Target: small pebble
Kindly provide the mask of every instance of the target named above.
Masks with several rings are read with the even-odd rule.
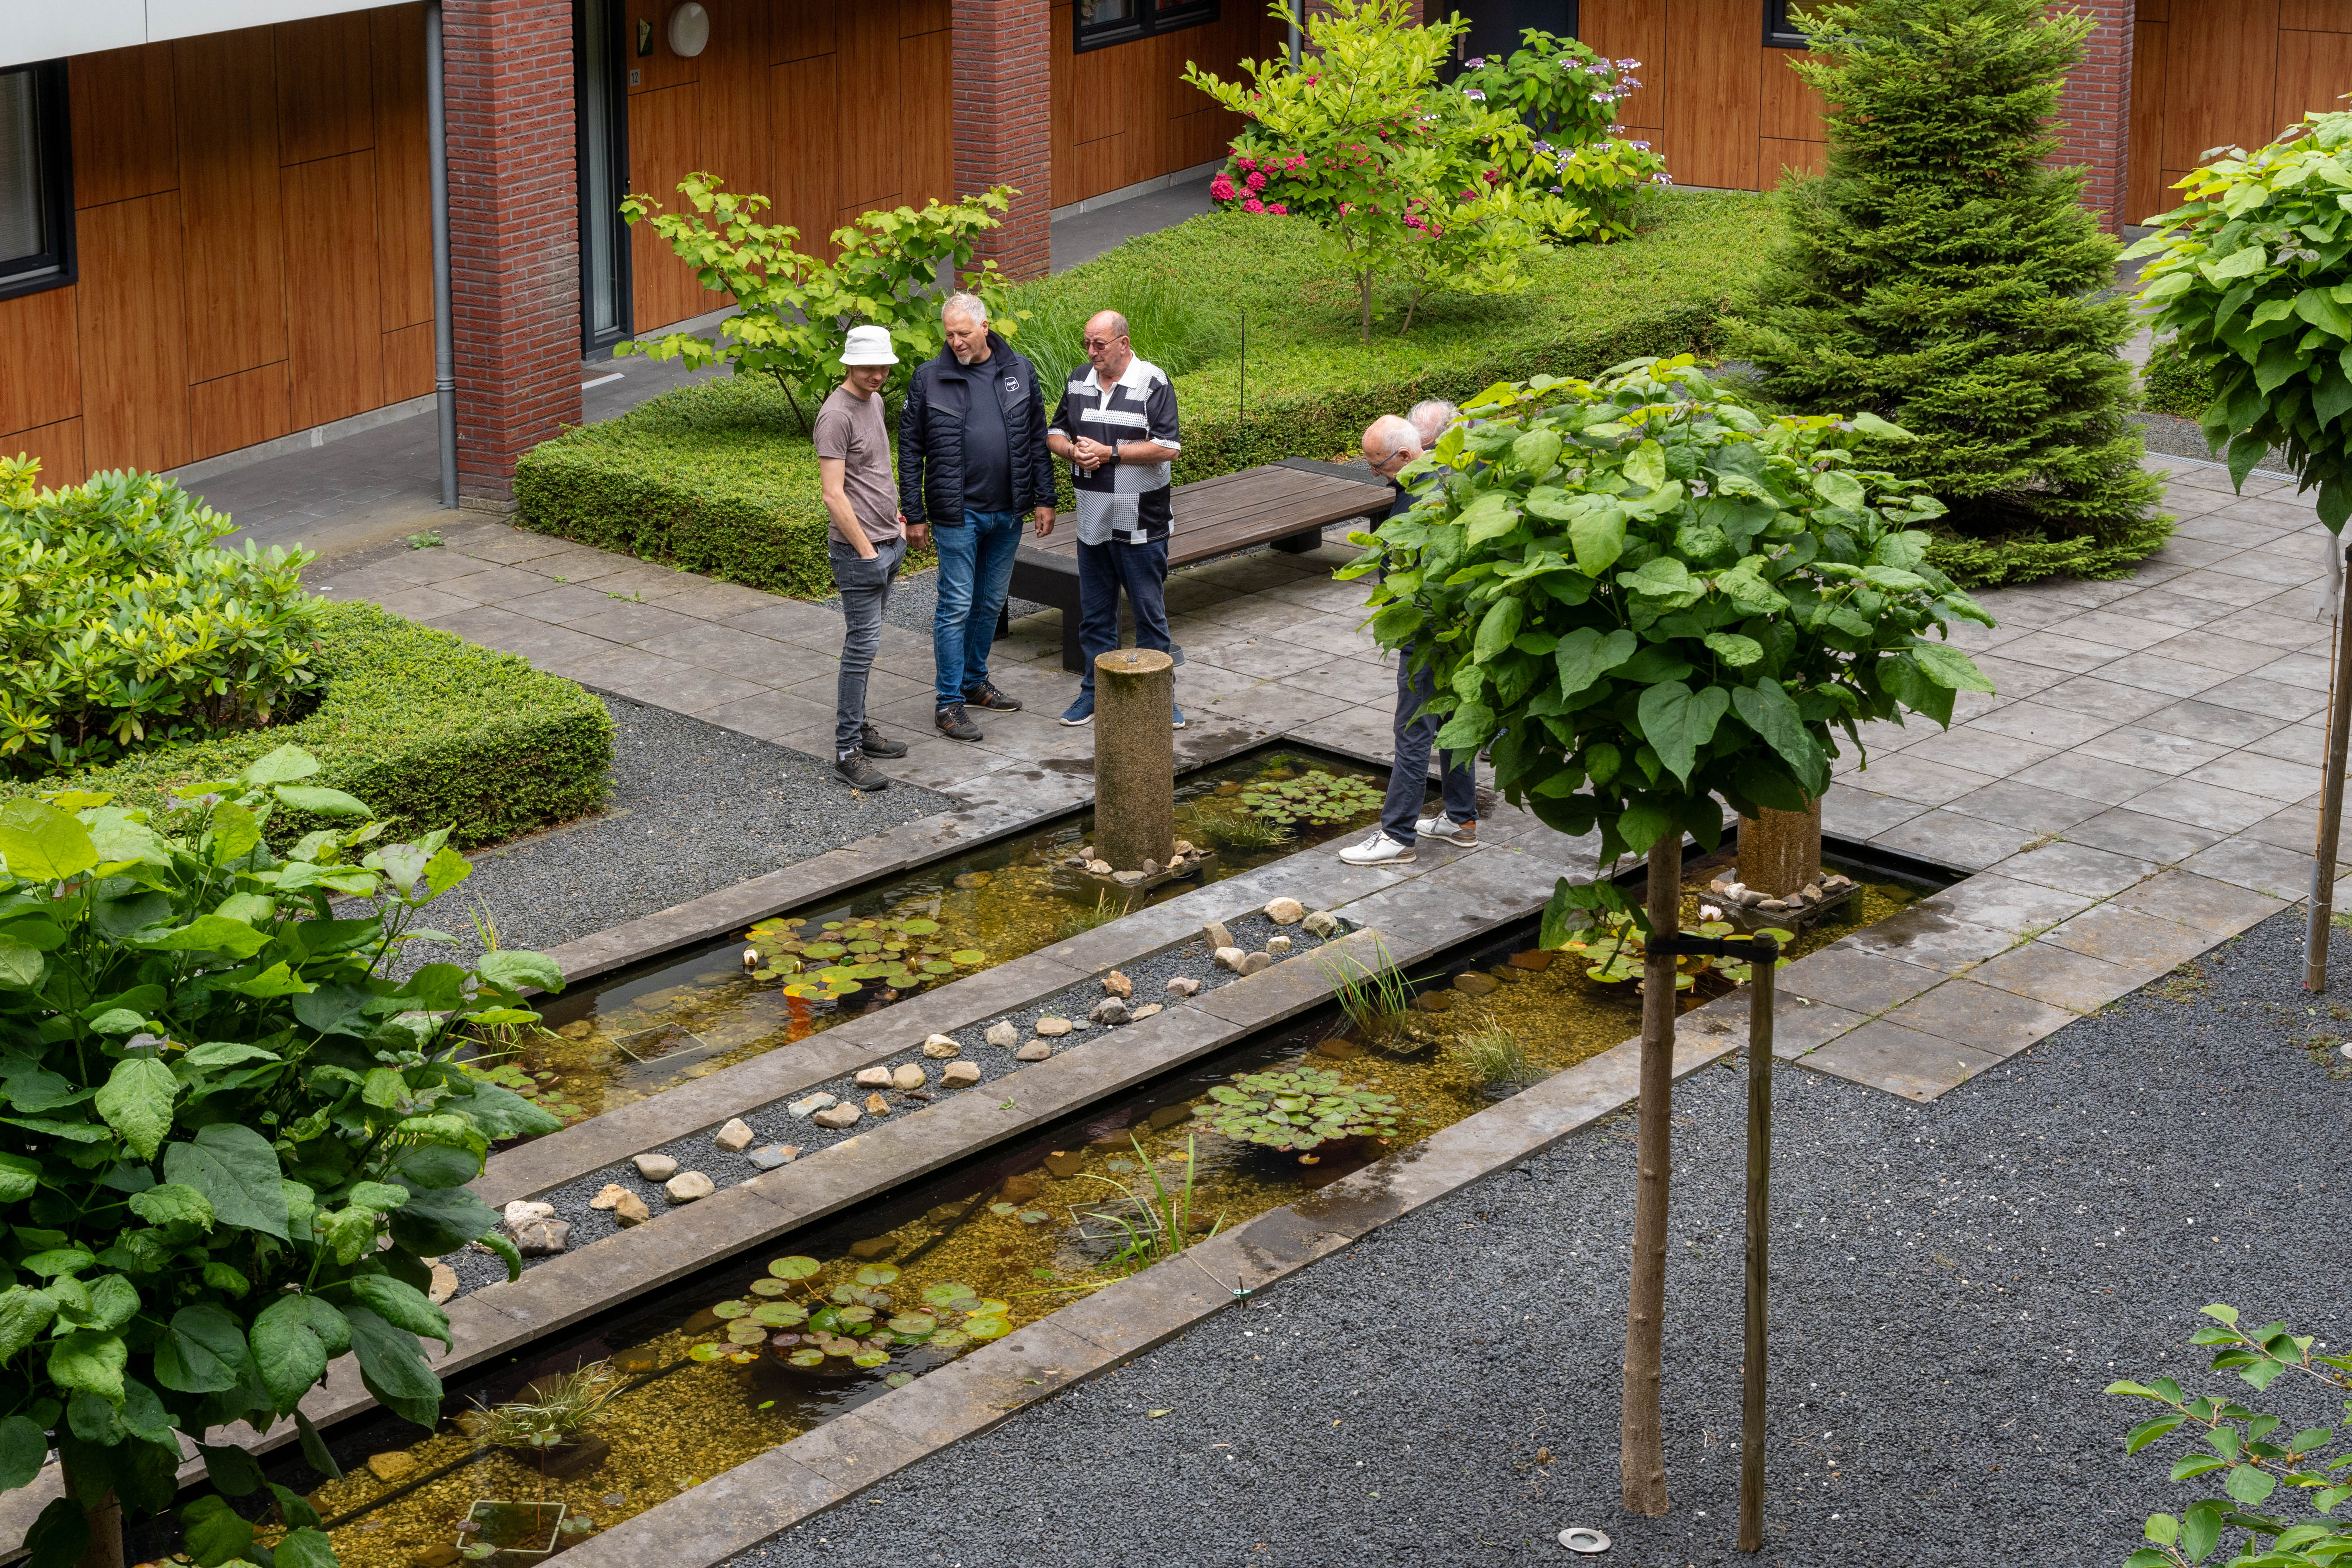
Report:
[[[837,1103],[835,1096],[825,1092],[819,1092],[790,1103],[787,1108],[789,1114],[796,1118],[808,1118],[835,1107]],[[845,1123],[828,1121],[823,1124],[829,1126],[846,1125]]]
[[[740,1152],[748,1148],[754,1141],[755,1136],[750,1126],[740,1118],[733,1118],[724,1124],[714,1136],[714,1144],[720,1150],[730,1152]]]
[[[1069,1034],[1075,1026],[1068,1018],[1047,1016],[1040,1019],[1035,1026],[1036,1034],[1040,1037],[1050,1038]]]
[[[892,1069],[886,1065],[871,1067],[861,1070],[856,1074],[854,1081],[858,1088],[871,1089],[890,1087],[893,1076]]]
[[[1266,951],[1246,954],[1235,967],[1239,973],[1244,977],[1256,974],[1271,967],[1275,960],[1274,955]]]
[[[960,1054],[961,1047],[958,1042],[950,1037],[940,1035],[932,1035],[927,1038],[923,1047],[923,1055],[933,1059],[942,1059],[954,1058]]]
[[[1224,945],[1215,948],[1213,954],[1213,962],[1217,966],[1238,971],[1247,954],[1237,946]]]
[[[1024,1062],[1045,1060],[1053,1055],[1053,1047],[1042,1039],[1033,1039],[1015,1051],[1016,1058]]]
[[[756,1168],[764,1171],[771,1171],[781,1167],[798,1156],[800,1150],[795,1146],[772,1144],[751,1152],[748,1158]]]
[[[1300,923],[1307,911],[1299,900],[1285,897],[1275,899],[1265,904],[1263,913],[1278,927]]]
[[[1293,942],[1291,938],[1286,935],[1276,935],[1269,939],[1265,951],[1277,958],[1288,956],[1293,950]]]
[[[891,1076],[890,1080],[893,1087],[902,1091],[924,1089],[929,1085],[928,1076],[922,1068],[911,1063],[900,1065]]]
[[[825,1107],[815,1111],[812,1119],[817,1125],[835,1130],[844,1129],[855,1124],[860,1118],[861,1112],[855,1104],[835,1102],[830,1095],[824,1097],[827,1103]]]
[[[1178,976],[1167,982],[1165,989],[1169,996],[1181,999],[1194,995],[1202,989],[1202,983],[1197,979],[1187,976]]]
[[[940,1080],[941,1087],[953,1088],[967,1087],[979,1081],[981,1077],[981,1069],[977,1063],[960,1060],[950,1064],[943,1071]]]
[[[678,1170],[677,1161],[663,1153],[647,1152],[635,1155],[632,1161],[641,1177],[649,1181],[666,1181]]]
[[[1020,1034],[1016,1026],[1008,1019],[991,1026],[985,1034],[986,1042],[991,1046],[1002,1048],[1011,1048],[1019,1043]]]

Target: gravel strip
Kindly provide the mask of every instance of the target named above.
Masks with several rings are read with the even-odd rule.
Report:
[[[1634,1166],[1631,1112],[1403,1219],[1115,1372],[1068,1391],[733,1560],[740,1567],[1045,1564],[1567,1564],[1558,1531],[1582,1523],[1615,1538],[1607,1563],[1670,1565],[2115,1565],[2136,1545],[2144,1516],[2201,1494],[2164,1479],[2181,1438],[2126,1460],[2120,1436],[2149,1411],[2098,1392],[2111,1379],[2175,1373],[2242,1394],[2187,1344],[2201,1305],[2221,1299],[2334,1343],[2343,1336],[2352,1248],[2340,1222],[2347,1085],[2308,1060],[2294,1038],[2317,1026],[2298,994],[2302,914],[2291,910],[2200,962],[2197,980],[2160,982],[1926,1107],[1800,1069],[1779,1075],[1768,1550],[1751,1558],[1735,1552],[1740,1352],[1743,1071],[1705,1070],[1678,1088],[1664,1415],[1675,1509],[1663,1521],[1629,1518],[1617,1506],[1619,1372]],[[2253,1404],[2324,1426],[2326,1403],[2283,1381]]]
[[[408,943],[395,973],[429,962],[470,962],[480,951],[467,911],[485,908],[506,948],[543,949],[621,924],[955,805],[951,797],[903,783],[870,795],[854,795],[827,762],[627,698],[604,696],[616,727],[607,810],[598,816],[471,854],[473,874],[430,912],[429,921],[457,937],[456,946]]]
[[[2151,454],[2184,458],[2221,467],[2220,462],[2211,453],[2200,426],[2192,419],[2144,411],[2131,416],[2142,427],[2146,447]],[[2283,448],[2273,448],[2252,472],[2276,479],[2293,477]]]
[[[763,1173],[749,1156],[775,1143],[799,1148],[802,1158],[875,1127],[871,1116],[837,1131],[789,1113],[788,1105],[822,1092],[862,1106],[870,1093],[845,1077],[802,1090],[789,1100],[772,1102],[742,1116],[757,1136],[746,1152],[730,1153],[716,1147],[711,1134],[699,1134],[650,1150],[674,1157],[680,1172],[701,1171],[721,1190]],[[947,1061],[925,1058],[919,1037],[882,1065],[917,1064],[925,1069],[936,1096],[983,1091],[990,1083],[1025,1066],[1012,1051],[985,1043],[986,1030],[1003,1018],[1015,1023],[1023,1043],[1036,1037],[1035,1024],[1045,1016],[1066,1017],[1076,1027],[1053,1044],[1064,1051],[1118,1032],[1118,1026],[1089,1026],[1087,1015],[1108,995],[1098,979],[1071,986],[1030,1006],[953,1033],[966,1059],[982,1068],[982,1080],[963,1090],[941,1090],[936,1086]],[[621,1228],[612,1212],[590,1208],[590,1202],[608,1184],[616,1184],[640,1195],[655,1215],[683,1205],[669,1201],[660,1183],[645,1180],[625,1161],[540,1197],[572,1226],[569,1247],[574,1251]],[[1235,982],[1241,975],[1214,966],[1205,942],[1196,940],[1118,968],[1134,984],[1133,1006],[1169,1002],[1166,982],[1181,974],[1198,978],[1204,992]],[[1280,929],[1261,913],[1226,922],[1238,945],[1255,952],[1277,933],[1291,937],[1294,955],[1322,945],[1297,925]],[[471,1247],[447,1258],[466,1290],[506,1279],[504,1264]],[[926,1102],[895,1090],[884,1090],[884,1096],[897,1112],[918,1110]],[[526,1268],[541,1259],[526,1258]]]

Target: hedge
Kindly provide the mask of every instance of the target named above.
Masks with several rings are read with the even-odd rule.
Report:
[[[155,808],[175,785],[228,777],[278,745],[291,743],[313,752],[322,766],[310,783],[342,790],[367,803],[400,834],[451,826],[453,842],[466,847],[490,843],[600,809],[613,748],[613,723],[602,701],[570,680],[540,672],[516,656],[486,649],[361,602],[326,605],[319,656],[329,675],[324,696],[307,714],[286,723],[155,749],[103,768],[0,788],[0,799],[50,789],[110,792],[121,805]],[[283,844],[324,823],[283,811],[269,824],[271,841]]]
[[[2181,354],[2174,339],[2168,337],[2154,343],[2140,375],[2146,406],[2155,412],[2195,420],[2214,399],[2210,374],[2198,372]]]
[[[1538,260],[1530,289],[1507,297],[1443,299],[1424,310],[1409,337],[1381,331],[1369,346],[1357,343],[1348,298],[1315,263],[1316,229],[1307,220],[1219,212],[1129,242],[1097,259],[1024,288],[1018,305],[1039,321],[1064,321],[1104,307],[1123,309],[1139,326],[1136,352],[1169,370],[1176,384],[1185,445],[1174,478],[1186,483],[1287,456],[1324,457],[1354,447],[1368,421],[1431,396],[1460,400],[1496,382],[1539,374],[1588,374],[1635,355],[1712,350],[1717,324],[1750,275],[1776,218],[1769,198],[1740,193],[1674,192],[1645,197],[1636,240],[1562,249]],[[524,527],[803,598],[832,594],[814,457],[782,393],[751,376],[703,383],[666,394],[612,421],[569,431],[524,456],[515,475],[516,521]],[[1171,294],[1197,311],[1171,355],[1139,331],[1144,320],[1166,320]]]

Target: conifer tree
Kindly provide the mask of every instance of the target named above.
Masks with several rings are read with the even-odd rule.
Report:
[[[2041,0],[1856,0],[1826,5],[1802,18],[1819,59],[1792,66],[1828,102],[1828,172],[1783,186],[1788,234],[1734,339],[1735,352],[1756,363],[1769,396],[1798,412],[1874,413],[1912,433],[1913,442],[1856,439],[1860,460],[1924,482],[1950,510],[1931,560],[1962,580],[1994,584],[2063,574],[2111,576],[2163,543],[2171,521],[2153,514],[2160,487],[2142,468],[2132,372],[2115,352],[2133,332],[2128,304],[2112,292],[2117,247],[2080,204],[2083,171],[2053,167],[2050,119],[2094,20],[2080,15],[2047,15]]]

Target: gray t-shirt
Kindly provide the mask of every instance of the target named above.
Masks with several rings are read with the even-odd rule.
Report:
[[[868,540],[877,544],[901,536],[898,495],[891,470],[889,437],[884,418],[881,395],[859,399],[845,386],[836,387],[823,403],[814,426],[814,443],[817,457],[845,461],[845,489],[854,514]],[[829,537],[846,543],[841,530],[828,513]]]

